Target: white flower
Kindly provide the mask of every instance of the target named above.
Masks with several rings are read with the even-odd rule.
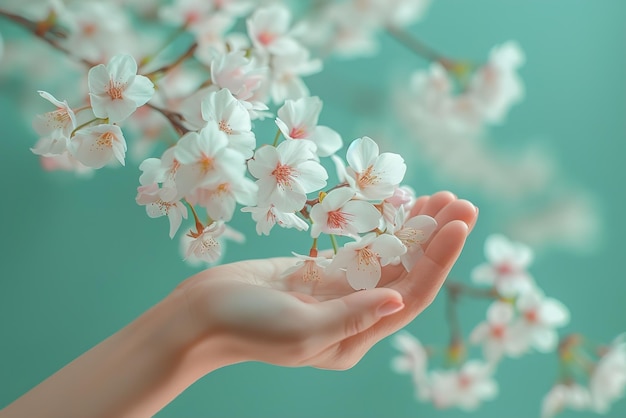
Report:
[[[184,26],[195,32],[201,29],[210,15],[212,8],[211,1],[205,0],[175,0],[172,4],[161,6],[159,10],[159,16],[162,20],[178,26]]]
[[[558,343],[558,336],[555,329],[566,325],[569,321],[570,316],[568,308],[557,300],[552,298],[545,298],[543,294],[538,290],[534,290],[526,293],[518,297],[516,305],[521,317],[517,321],[513,326],[513,332],[526,336],[532,347],[542,352],[549,352],[554,350]]]
[[[192,266],[206,267],[212,265],[219,264],[225,252],[227,243],[229,240],[241,244],[245,242],[245,235],[238,231],[224,224],[224,230],[216,239],[221,248],[221,255],[214,261],[207,261],[206,257],[201,258],[196,256],[193,252],[188,255],[187,254],[190,244],[196,239],[188,234],[181,234],[180,243],[179,247],[185,262]]]
[[[305,231],[308,230],[308,224],[303,220],[293,213],[288,213],[279,211],[275,207],[270,205],[271,206],[255,207],[245,207],[240,210],[243,212],[251,212],[253,220],[257,222],[256,230],[259,235],[268,235],[274,225],[278,224],[280,226],[284,228],[294,228],[301,231]]]
[[[435,406],[439,408],[443,408],[458,407],[466,411],[471,411],[477,409],[480,405],[482,401],[491,400],[497,396],[498,390],[497,382],[493,378],[493,368],[489,365],[479,361],[473,360],[465,363],[460,370],[448,370],[434,371],[431,373],[430,380],[431,399]]]
[[[287,269],[282,275],[283,278],[301,272],[303,281],[305,282],[312,281],[321,281],[323,276],[325,278],[325,270],[332,260],[325,257],[309,256],[302,255],[292,252],[292,253],[298,260],[295,265]]]
[[[209,124],[199,132],[190,132],[184,135],[178,142],[174,151],[174,157],[181,165],[178,169],[176,176],[176,185],[182,195],[192,192],[195,188],[218,182],[226,174],[231,173],[235,176],[245,169],[245,160],[242,154],[228,147],[228,140],[226,134],[218,129],[215,124]]]
[[[201,101],[202,116],[204,120],[210,123],[214,123],[218,128],[228,136],[229,143],[229,147],[239,152],[246,158],[251,158],[256,147],[256,140],[255,135],[252,131],[252,127],[250,115],[246,109],[231,93],[229,89],[222,89],[217,92],[211,92]]]
[[[487,311],[487,320],[478,324],[471,333],[469,337],[469,341],[474,344],[482,344],[483,355],[489,363],[494,364],[498,362],[504,354],[515,357],[521,355],[528,347],[528,342],[527,335],[516,330],[511,327],[515,315],[513,306],[509,303],[500,301],[495,301],[489,307]]]
[[[364,236],[357,241],[348,243],[337,252],[327,270],[331,274],[340,269],[345,270],[347,279],[349,283],[355,290],[366,289],[370,289],[376,287],[381,277],[381,264],[386,265],[385,260],[394,258],[400,255],[406,251],[406,247],[393,235],[385,234],[378,236],[374,232]]]
[[[474,282],[489,285],[493,285],[497,288],[498,293],[506,297],[513,297],[527,292],[533,288],[533,282],[531,277],[526,270],[533,259],[533,254],[530,248],[523,244],[512,242],[502,235],[490,235],[485,242],[485,255],[488,262],[480,265],[472,270],[471,275]]]
[[[205,227],[201,233],[196,236],[192,233],[194,235],[189,235],[194,239],[189,242],[185,255],[185,259],[186,259],[192,256],[198,259],[211,263],[216,261],[221,257],[222,249],[220,242],[216,239],[225,231],[225,225],[221,222],[213,222],[212,224]]]
[[[321,202],[315,205],[311,208],[310,215],[312,221],[311,234],[312,238],[317,238],[322,232],[328,234],[355,236],[359,233],[371,231],[377,227],[381,214],[371,203],[360,200],[351,200],[355,195],[354,190],[346,187],[342,187],[331,191],[323,198]]]
[[[103,124],[80,129],[76,132],[69,145],[69,151],[75,158],[83,164],[89,167],[98,169],[112,162],[113,159],[117,160],[121,165],[125,165],[125,153],[127,149],[126,141],[120,128],[116,125]]]
[[[426,215],[418,215],[406,220],[407,212],[402,206],[398,211],[395,224],[398,226],[392,232],[402,243],[406,247],[407,251],[400,256],[400,260],[407,271],[410,271],[423,253],[422,245],[425,244],[437,227],[437,223],[434,218]]]
[[[254,158],[248,162],[248,167],[251,174],[258,179],[257,183],[259,187],[258,203],[262,206],[275,206],[277,210],[284,212],[294,212],[302,209],[306,201],[306,194],[320,189],[325,186],[328,175],[325,169],[316,160],[312,144],[305,141],[284,141],[275,148],[271,146],[263,146],[256,151]]]
[[[552,418],[566,408],[577,410],[583,410],[588,408],[591,403],[591,398],[588,389],[576,383],[561,383],[554,385],[544,397],[542,401],[541,412],[541,418]]]
[[[76,127],[76,117],[74,112],[65,100],[62,103],[49,93],[44,91],[38,91],[40,96],[54,105],[57,109],[42,115],[38,115],[33,123],[33,127],[40,136],[62,136],[69,138],[72,132]]]
[[[231,220],[235,210],[236,203],[247,205],[255,205],[258,188],[256,184],[242,174],[235,176],[229,173],[225,173],[219,181],[209,185],[195,189],[195,191],[186,197],[188,202],[193,205],[198,204],[206,209],[208,215],[214,220],[221,220],[227,222]]]
[[[167,215],[169,220],[170,226],[169,235],[172,239],[180,227],[183,218],[187,220],[187,208],[181,201],[171,201],[164,199],[163,194],[169,191],[166,189],[160,189],[156,183],[138,187],[138,194],[135,201],[140,205],[145,205],[148,216],[152,218],[156,218]]]
[[[129,55],[115,55],[106,66],[100,64],[90,69],[88,75],[89,93],[94,115],[100,118],[108,118],[111,123],[120,122],[132,114],[136,109],[149,101],[154,92],[154,86],[148,78],[137,74],[137,65],[133,57]]]
[[[227,88],[239,101],[247,101],[252,98],[255,92],[260,86],[266,75],[266,68],[258,67],[256,61],[246,57],[246,51],[233,51],[222,55],[218,55],[211,63],[211,77],[213,84],[221,88]]]
[[[426,373],[427,369],[428,355],[421,342],[412,335],[406,331],[400,331],[393,336],[392,345],[402,353],[392,360],[392,369],[398,373],[407,373],[411,374],[414,383],[417,387],[418,397],[422,400],[426,400],[424,389],[427,384],[427,377]]]
[[[300,47],[294,51],[288,54],[272,56],[270,61],[271,73],[270,91],[273,102],[277,104],[283,103],[286,99],[299,99],[310,95],[308,88],[301,77],[311,75],[320,72],[322,68],[322,62],[318,59],[312,59],[309,50],[303,47]]]
[[[592,406],[594,410],[599,413],[607,413],[612,403],[619,398],[624,397],[626,386],[626,334],[620,334],[614,341],[595,366],[589,380],[589,386],[592,398]]]
[[[350,145],[347,151],[346,158],[349,165],[346,169],[347,173],[347,179],[351,187],[357,191],[357,196],[367,199],[376,200],[381,200],[392,196],[396,187],[402,180],[406,171],[406,166],[402,157],[397,154],[389,153],[384,153],[379,155],[379,149],[377,144],[373,140],[368,137],[363,137],[353,141]]]
[[[277,114],[276,123],[285,137],[292,140],[310,140],[314,142],[317,147],[317,154],[321,157],[325,157],[333,154],[342,147],[342,140],[339,134],[330,128],[325,126],[317,126],[318,120],[322,107],[322,101],[317,97],[306,97],[296,100],[286,100],[283,106],[278,110]]]
[[[254,45],[257,50],[271,54],[280,55],[290,53],[297,49],[299,45],[296,40],[290,37],[288,33],[291,21],[291,12],[283,5],[276,4],[263,8],[257,9],[251,17],[246,21],[248,33]]]

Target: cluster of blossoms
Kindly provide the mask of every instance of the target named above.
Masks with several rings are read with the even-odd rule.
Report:
[[[222,238],[242,236],[228,227],[238,204],[256,220],[258,233],[268,235],[275,225],[310,232],[313,243],[308,255],[295,255],[301,260],[289,274],[301,271],[305,280],[343,274],[354,289],[375,287],[381,277],[381,266],[400,263],[409,271],[422,252],[421,246],[435,229],[437,223],[429,216],[410,216],[415,197],[411,190],[401,185],[406,169],[403,158],[396,154],[379,152],[377,144],[368,137],[356,139],[348,147],[345,162],[335,154],[344,146],[341,136],[335,131],[318,123],[323,101],[310,95],[299,77],[303,68],[317,68],[306,49],[290,34],[290,12],[282,5],[256,9],[246,21],[248,39],[216,33],[209,36],[201,29],[208,27],[207,19],[216,17],[211,6],[200,2],[180,1],[162,9],[162,16],[182,18],[181,24],[195,35],[195,42],[190,49],[209,73],[203,85],[172,110],[166,93],[173,83],[159,76],[165,69],[139,74],[135,58],[130,55],[113,55],[107,63],[93,66],[88,73],[89,104],[75,110],[42,91],[42,96],[57,106],[57,110],[38,116],[35,125],[41,138],[32,152],[79,169],[97,169],[114,162],[125,163],[126,143],[120,124],[145,104],[166,116],[182,136],[158,158],[147,158],[140,164],[141,176],[136,200],[152,218],[168,216],[169,234],[173,239],[191,210],[193,225],[183,237],[185,258],[194,261],[217,262],[222,254]],[[258,144],[252,125],[256,119],[269,116],[269,102],[282,105],[276,111],[277,134],[273,144]],[[317,242],[320,234],[335,236],[346,237],[347,242],[329,258],[318,256]],[[332,156],[338,170],[339,183],[331,187],[327,185],[328,174],[319,159]],[[249,10],[249,3],[234,3],[220,12],[237,14]],[[201,221],[201,209],[206,215],[206,221]],[[77,119],[80,112],[84,122]]]
[[[36,0],[25,2],[10,1],[4,7],[31,20],[33,33],[90,67],[77,108],[43,90],[38,93],[57,109],[36,117],[33,126],[41,138],[31,150],[42,158],[44,168],[86,172],[112,165],[125,165],[128,146],[124,135],[131,131],[140,139],[134,144],[141,172],[136,200],[151,218],[168,217],[170,238],[180,235],[184,258],[189,262],[215,263],[223,256],[225,239],[242,242],[246,236],[227,225],[239,210],[253,217],[258,235],[269,235],[275,226],[307,232],[312,243],[307,254],[293,253],[297,261],[283,274],[298,276],[304,281],[345,279],[355,290],[376,287],[384,265],[401,264],[410,271],[437,225],[433,217],[412,215],[415,193],[401,184],[407,168],[400,154],[381,153],[377,144],[366,136],[348,143],[344,161],[339,155],[345,144],[337,131],[318,123],[323,101],[312,95],[302,78],[321,71],[322,63],[313,53],[359,56],[377,50],[376,34],[383,29],[401,36],[403,27],[422,18],[430,0],[350,0],[319,3],[298,22],[279,0],[267,5],[248,0],[174,0],[166,4],[127,0],[103,3],[94,1]],[[559,339],[556,330],[569,322],[569,310],[558,301],[545,296],[527,270],[533,258],[530,248],[495,235],[486,242],[486,262],[471,272],[474,283],[489,286],[483,294],[493,299],[485,319],[469,334],[469,343],[481,346],[484,359],[465,361],[463,338],[455,333],[446,355],[451,368],[428,370],[430,353],[410,333],[399,333],[393,342],[403,354],[394,360],[394,369],[412,376],[418,398],[442,408],[458,407],[470,411],[497,396],[498,386],[494,376],[499,362],[505,357],[519,357],[533,349],[543,352],[558,351],[564,373],[545,397],[542,412],[546,418],[565,408],[606,412],[626,388],[626,343],[622,334],[608,347],[591,348],[577,335]],[[434,62],[428,70],[416,72],[401,107],[427,158],[439,168],[505,196],[539,188],[546,181],[548,169],[532,151],[512,162],[491,155],[479,139],[489,125],[501,123],[512,106],[523,98],[524,89],[517,72],[525,57],[514,41],[493,49],[485,65],[475,66],[426,54]],[[173,35],[161,45],[134,31],[128,9],[171,28]],[[562,210],[545,214],[554,235],[573,230],[570,225],[591,217],[568,202],[571,220],[564,219]],[[263,119],[272,119],[277,133],[273,141],[259,141],[254,130]],[[330,235],[335,254],[321,257],[317,250],[320,235]],[[163,135],[169,147],[156,158],[145,158]],[[334,161],[338,182],[330,185],[323,158]],[[164,59],[166,52],[187,41],[186,51],[175,60]],[[449,288],[456,298],[466,288]],[[547,229],[535,222],[539,235]],[[171,128],[178,134],[172,141]]]
[[[429,352],[417,339],[405,331],[396,335],[393,342],[401,354],[392,364],[394,370],[400,373],[410,373],[416,388],[416,395],[419,400],[432,403],[439,408],[457,407],[466,410],[476,409],[481,402],[495,398],[498,392],[498,386],[494,378],[498,363],[505,357],[517,358],[533,350],[544,353],[558,351],[560,364],[561,376],[542,401],[542,417],[552,417],[566,408],[607,413],[612,402],[623,396],[626,388],[626,340],[622,334],[608,347],[597,347],[589,353],[580,335],[564,336],[560,342],[556,329],[565,326],[569,321],[569,311],[560,301],[545,296],[527,269],[534,258],[531,249],[523,244],[510,241],[502,235],[491,235],[485,243],[486,262],[476,267],[470,275],[475,284],[490,286],[480,296],[494,299],[487,309],[486,320],[477,324],[468,337],[469,344],[482,346],[483,360],[465,360],[463,337],[454,333],[446,355],[452,368],[428,371]],[[449,292],[467,293],[480,292],[484,289],[459,287],[449,283]],[[580,381],[587,381],[589,386],[584,386]]]

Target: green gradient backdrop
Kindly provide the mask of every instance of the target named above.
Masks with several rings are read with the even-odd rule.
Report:
[[[181,263],[176,241],[168,240],[166,219],[150,220],[134,202],[138,175],[136,164],[117,170],[101,170],[90,181],[42,171],[29,149],[37,139],[26,121],[32,117],[15,105],[35,93],[10,79],[0,80],[0,125],[4,131],[0,143],[0,267],[0,407],[9,402],[124,325],[166,295],[177,283],[195,271]],[[599,341],[608,341],[626,329],[626,277],[623,266],[626,231],[625,205],[626,105],[626,2],[619,0],[537,0],[515,1],[491,0],[439,0],[433,4],[424,22],[412,28],[420,37],[450,55],[483,59],[493,45],[515,38],[528,56],[521,73],[527,87],[527,100],[513,108],[507,123],[492,135],[513,148],[533,137],[540,137],[558,161],[564,184],[575,184],[595,196],[605,226],[599,248],[587,256],[557,250],[541,254],[532,269],[545,292],[563,301],[572,310],[572,322],[564,331],[580,331]],[[157,415],[164,417],[452,417],[467,415],[458,411],[437,411],[414,400],[409,378],[392,373],[388,364],[395,353],[387,339],[374,348],[356,367],[346,372],[278,368],[259,364],[245,364],[223,369],[203,378]],[[416,68],[425,68],[425,63],[385,37],[381,54],[375,59],[329,62],[324,73],[307,79],[310,88],[326,102],[320,121],[337,129],[347,140],[367,134],[374,136],[388,120],[378,99]],[[501,394],[495,401],[484,404],[475,417],[537,417],[540,401],[556,374],[556,355],[531,354],[518,361],[504,361],[497,374]],[[418,161],[405,154],[412,171],[408,179],[421,194],[447,188],[476,202],[481,209],[481,219],[452,275],[464,279],[472,267],[482,261],[482,242],[489,233],[496,232],[506,214],[499,212],[497,203],[475,191],[436,179]],[[279,231],[270,239],[251,236],[245,246],[230,245],[226,261],[286,254],[290,249],[289,240],[297,236],[289,231]],[[407,328],[427,343],[442,344],[447,340],[442,298]],[[486,303],[469,301],[460,307],[466,331],[483,316]],[[626,399],[616,403],[609,416],[626,416]],[[247,216],[242,216],[235,226],[252,232],[253,226]],[[6,21],[0,21],[0,33],[16,33]],[[567,412],[564,416],[590,416]]]

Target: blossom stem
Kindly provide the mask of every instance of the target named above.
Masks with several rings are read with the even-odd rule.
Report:
[[[59,43],[57,38],[63,38],[67,35],[61,31],[53,27],[46,26],[46,30],[42,30],[42,26],[38,23],[25,18],[0,9],[0,15],[23,27],[37,37],[68,56],[75,59],[84,64],[90,67],[97,65],[97,64],[86,59],[74,56],[71,52],[61,45]]]
[[[459,294],[446,285],[447,295],[447,300],[446,311],[447,319],[449,324],[451,336],[451,346],[459,343],[457,342],[462,341],[462,334],[456,306],[458,299]]]
[[[179,57],[173,62],[151,72],[144,74],[147,77],[152,79],[158,75],[165,73],[169,71],[178,66],[193,55],[195,51],[198,46],[197,42],[193,42],[189,47],[186,52]]]
[[[473,287],[457,282],[450,281],[445,283],[446,289],[455,296],[462,295],[471,297],[476,298],[497,299],[498,297],[497,291],[493,288],[487,289]]]
[[[329,235],[331,243],[333,248],[334,254],[337,254],[338,250],[338,247],[335,235],[331,234]]]
[[[74,136],[76,132],[85,127],[88,126],[97,121],[101,121],[105,122],[108,120],[106,119],[98,118],[94,118],[78,126],[71,132],[70,137],[70,138]]]
[[[281,130],[279,129],[278,129],[273,142],[272,146],[275,147],[277,146],[278,142],[279,139],[281,134]]]
[[[76,114],[80,112],[85,110],[93,108],[89,105],[86,105],[75,109],[73,109],[73,112]]]
[[[453,71],[456,65],[454,60],[447,58],[409,33],[401,28],[390,26],[387,27],[387,31],[395,40],[419,56],[429,61],[440,63],[446,70]]]
[[[172,126],[180,136],[182,136],[190,131],[183,123],[184,117],[179,113],[158,107],[150,103],[148,103],[145,105],[159,112],[165,116],[168,120]]]
[[[204,229],[204,226],[201,221],[200,221],[198,216],[193,205],[189,203],[185,198],[184,201],[189,207],[191,211],[195,221],[196,235],[200,235]]]
[[[186,31],[187,25],[183,25],[175,30],[165,41],[158,50],[151,54],[146,56],[140,61],[139,68],[143,67],[152,61],[160,54],[177,38]]]

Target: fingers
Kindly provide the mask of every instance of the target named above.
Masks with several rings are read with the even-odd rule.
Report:
[[[382,288],[356,292],[340,298],[310,305],[317,312],[315,321],[317,330],[312,330],[311,335],[319,335],[323,337],[326,347],[362,332],[376,324],[381,318],[391,315],[403,309],[404,305],[400,294],[392,289]]]
[[[449,204],[457,199],[453,193],[446,191],[442,191],[434,194],[427,199],[423,204],[417,205],[419,199],[413,207],[411,211],[411,217],[415,216],[419,214],[427,215],[432,217],[436,216],[438,212]]]

